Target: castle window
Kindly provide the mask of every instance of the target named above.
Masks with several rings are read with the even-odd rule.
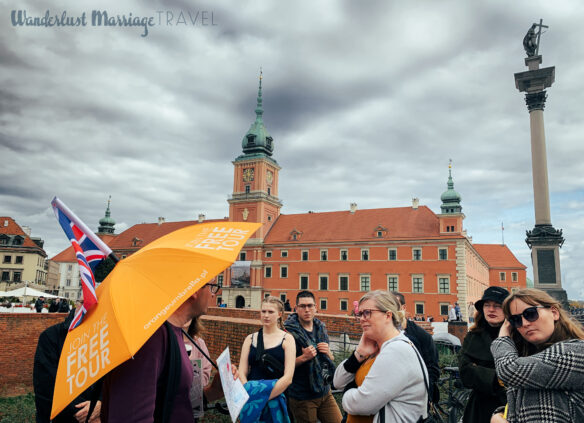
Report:
[[[344,249],[341,249],[340,252],[340,260],[343,261],[347,261],[348,259],[348,250]]]
[[[439,248],[439,260],[447,260],[448,258],[448,250],[445,248]]]
[[[320,309],[322,310],[326,310],[327,308],[327,299],[325,298],[321,298],[320,301]]]
[[[287,278],[288,276],[288,266],[286,265],[281,265],[280,268],[280,277],[283,278]]]
[[[364,261],[368,261],[369,259],[369,250],[367,249],[362,249],[361,252],[362,260]]]
[[[271,189],[269,186],[267,189],[267,194],[270,195],[271,195]]]
[[[324,291],[328,290],[328,276],[322,275],[319,278],[319,290],[324,290]]]
[[[387,277],[388,283],[388,291],[399,291],[398,286],[398,277],[396,276],[389,276]]]
[[[340,275],[339,278],[339,290],[342,291],[348,291],[349,285],[349,277],[346,275]]]
[[[255,145],[255,136],[253,135],[248,135],[247,137],[248,145],[252,146]]]
[[[321,261],[327,261],[328,255],[328,251],[326,250],[321,250]]]
[[[415,293],[423,293],[423,278],[420,276],[413,276],[412,279],[412,292]]]
[[[245,193],[248,194],[250,193],[250,185],[246,185],[245,188]]]
[[[286,258],[288,257],[288,251],[286,250],[281,250],[281,257]]]
[[[300,275],[300,290],[308,290],[309,284],[309,276],[307,275]]]
[[[512,278],[512,282],[517,282],[518,280],[518,273],[516,272],[512,272],[511,274]]]
[[[246,261],[246,252],[240,252],[240,261]]]
[[[440,277],[439,280],[439,293],[444,294],[449,294],[450,292],[450,279],[447,277]]]
[[[10,264],[12,261],[12,257],[9,255],[5,255],[4,258],[3,263],[5,263]]]
[[[348,309],[348,300],[346,299],[341,299],[340,302],[340,311],[347,311]]]
[[[301,252],[302,260],[303,261],[308,261],[309,257],[309,252],[308,250],[304,250]]]
[[[422,302],[416,302],[415,305],[415,313],[419,315],[424,315],[425,313],[424,307],[424,303]]]
[[[422,260],[422,250],[419,248],[416,248],[412,249],[412,258],[414,261],[418,261]]]
[[[360,278],[360,290],[363,291],[369,291],[370,289],[370,276],[368,275],[361,275]]]
[[[391,261],[396,261],[397,259],[397,249],[393,248],[389,249],[388,250],[388,260]]]

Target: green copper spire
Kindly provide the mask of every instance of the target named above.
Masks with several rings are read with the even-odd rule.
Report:
[[[452,160],[450,160],[449,167],[449,175],[447,183],[447,189],[441,196],[442,203],[441,208],[442,213],[445,214],[462,213],[462,208],[460,204],[461,200],[461,195],[454,190],[454,183],[452,177],[451,171],[452,165]]]
[[[257,100],[257,105],[255,110],[256,116],[256,122],[263,122],[262,119],[263,114],[262,101],[262,83],[263,73],[260,67],[259,86]]]
[[[114,234],[115,228],[114,230],[115,221],[111,218],[110,205],[111,200],[111,196],[109,196],[108,201],[107,208],[105,214],[103,218],[99,220],[98,234]]]
[[[268,157],[272,155],[273,151],[273,139],[268,132],[263,122],[262,89],[262,84],[263,74],[260,69],[258,94],[257,99],[257,105],[255,110],[256,118],[248,131],[243,138],[242,145],[244,155],[237,158],[239,159],[255,157]]]

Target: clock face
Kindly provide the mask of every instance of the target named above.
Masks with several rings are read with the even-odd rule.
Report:
[[[273,172],[268,170],[267,173],[267,177],[266,175],[267,182],[268,184],[272,184],[273,180]]]
[[[252,168],[247,168],[243,170],[243,181],[246,182],[250,182],[254,180],[254,169]]]

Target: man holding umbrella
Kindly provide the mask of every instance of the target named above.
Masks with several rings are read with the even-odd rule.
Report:
[[[220,286],[213,283],[207,283],[180,306],[154,334],[135,355],[133,359],[128,360],[107,375],[104,384],[102,411],[102,421],[111,423],[120,422],[194,422],[189,395],[193,377],[192,366],[182,340],[181,328],[192,319],[206,313],[210,298],[218,292]]]

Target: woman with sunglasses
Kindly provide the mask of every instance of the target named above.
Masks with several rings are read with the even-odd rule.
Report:
[[[492,343],[491,350],[495,359],[497,374],[506,386],[508,403],[507,420],[511,423],[538,422],[584,422],[584,331],[580,325],[571,319],[558,301],[545,292],[537,289],[523,289],[509,296],[503,305],[506,321],[502,326],[498,338]],[[498,413],[491,421],[505,421]]]
[[[493,341],[498,336],[500,328],[506,318],[502,308],[503,301],[509,296],[509,292],[501,287],[489,287],[484,292],[482,298],[475,304],[475,323],[470,329],[464,340],[459,359],[459,365],[461,381],[465,387],[472,389],[469,399],[465,408],[463,419],[463,423],[489,423],[492,414],[498,407],[506,404],[506,396],[504,388],[498,382],[498,378],[495,369],[494,359],[490,351],[490,347]]]
[[[361,324],[363,333],[355,352],[338,366],[334,375],[333,384],[337,388],[347,387],[342,400],[343,409],[348,413],[347,423],[359,422],[378,422],[382,418],[388,422],[417,422],[419,418],[427,416],[427,370],[417,350],[400,329],[404,318],[396,298],[389,291],[370,291],[361,298],[355,315]]]

